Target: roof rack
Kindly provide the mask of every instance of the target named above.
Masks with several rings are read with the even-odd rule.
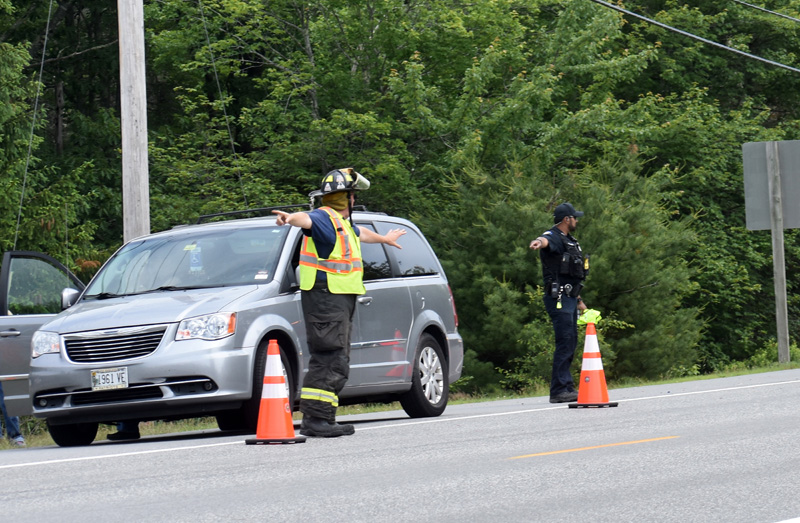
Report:
[[[217,213],[205,215],[201,215],[196,222],[198,224],[206,222],[213,218],[222,217],[240,217],[246,214],[257,214],[260,216],[269,215],[274,210],[280,210],[300,208],[311,210],[312,206],[309,204],[291,204],[286,205],[258,208]]]

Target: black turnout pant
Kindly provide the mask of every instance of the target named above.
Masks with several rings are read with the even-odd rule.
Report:
[[[355,309],[356,294],[332,294],[325,288],[316,288],[306,291],[302,291],[301,298],[306,327],[307,341],[310,358],[308,371],[304,378],[300,406],[300,411],[305,415],[326,419],[331,422],[335,421],[339,392],[345,387],[349,374],[349,362],[352,321]]]

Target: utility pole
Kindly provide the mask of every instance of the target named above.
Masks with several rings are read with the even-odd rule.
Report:
[[[138,237],[150,233],[149,189],[147,123],[143,0],[118,0],[121,108],[122,168],[123,224],[124,242]]]

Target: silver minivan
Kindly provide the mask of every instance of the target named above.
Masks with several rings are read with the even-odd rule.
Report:
[[[279,342],[290,400],[296,404],[308,360],[297,273],[301,230],[277,224],[272,216],[194,224],[132,240],[122,247],[105,263],[83,292],[64,290],[64,309],[32,335],[29,385],[33,416],[45,419],[53,440],[61,446],[85,445],[94,441],[99,423],[215,416],[221,430],[256,430],[267,347],[272,338]],[[350,378],[339,399],[342,404],[398,400],[411,417],[439,416],[447,405],[449,384],[461,377],[464,345],[458,332],[455,305],[443,269],[426,239],[413,222],[377,213],[355,212],[353,222],[383,234],[396,227],[408,230],[399,242],[403,249],[386,248],[381,244],[362,244],[366,294],[358,297],[352,337]]]

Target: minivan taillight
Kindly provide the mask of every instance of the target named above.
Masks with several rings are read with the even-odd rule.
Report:
[[[455,301],[453,295],[452,291],[449,284],[448,285],[448,290],[450,294],[450,300],[452,305],[454,318],[455,322],[455,326],[458,327],[458,318]]]

